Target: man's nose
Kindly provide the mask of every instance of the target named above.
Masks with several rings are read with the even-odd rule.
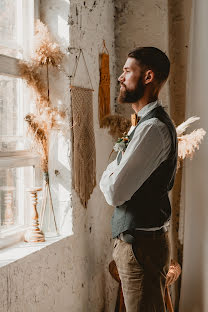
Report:
[[[119,76],[118,81],[120,82],[124,81],[124,77],[123,73]]]

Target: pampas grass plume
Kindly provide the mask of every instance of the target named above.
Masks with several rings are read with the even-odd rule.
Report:
[[[53,66],[58,67],[60,64],[64,55],[62,51],[60,49],[57,43],[53,41],[46,25],[45,25],[39,20],[37,20],[35,24],[34,48],[35,52],[32,58],[34,62],[38,65],[43,65],[50,64]]]
[[[178,137],[178,157],[181,159],[188,158],[192,159],[195,151],[196,149],[199,150],[199,145],[201,142],[206,132],[204,129],[200,128],[200,129],[195,130],[189,134],[188,134],[181,136]]]
[[[185,131],[191,124],[197,120],[201,119],[199,118],[201,117],[193,116],[189,118],[178,126],[179,127],[176,127],[177,136],[178,136],[182,135]]]

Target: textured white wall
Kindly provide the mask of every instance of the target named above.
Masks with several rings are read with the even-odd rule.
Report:
[[[141,0],[137,1],[133,0],[115,0],[115,31],[116,53],[116,63],[117,77],[121,74],[123,66],[126,60],[128,52],[132,49],[138,46],[155,46],[168,54],[168,0]],[[130,104],[117,105],[117,111],[123,114],[128,118],[133,111]],[[161,93],[161,98],[164,106],[169,106],[168,83],[166,83]]]
[[[201,144],[199,149],[193,159],[185,161],[185,220],[184,243],[184,254],[182,278],[182,283],[180,305],[180,312],[203,312],[208,311],[208,302],[207,298],[208,286],[208,268],[207,270],[208,254],[207,242],[208,234],[208,223],[207,204],[208,200],[207,183],[208,161],[207,163],[208,145],[208,115],[207,96],[208,66],[207,62],[208,48],[208,44],[207,29],[208,25],[207,18],[208,2],[205,0],[203,1],[193,1],[193,14],[191,35],[190,50],[187,90],[187,102],[186,117],[195,116],[199,116],[200,120],[191,127],[190,131],[196,128],[204,128],[207,132],[204,139]]]
[[[73,207],[76,207],[75,213],[73,217],[74,232],[78,234],[85,218],[86,225],[87,241],[86,251],[88,255],[88,270],[89,306],[89,311],[110,311],[114,310],[116,293],[115,288],[115,284],[108,271],[108,263],[112,260],[111,235],[111,216],[114,209],[107,205],[99,188],[99,182],[102,174],[108,163],[108,158],[112,148],[112,140],[105,130],[99,128],[98,119],[98,98],[99,76],[99,60],[98,55],[103,49],[103,38],[106,42],[106,45],[109,51],[110,55],[111,93],[111,106],[113,112],[115,93],[115,71],[114,20],[114,8],[113,1],[90,1],[72,0],[70,5],[69,24],[71,25],[70,30],[70,46],[76,48],[82,48],[87,65],[94,92],[93,100],[95,140],[96,144],[97,185],[88,204],[87,213],[83,215],[83,220],[79,219],[83,213],[83,209],[75,192],[73,190]],[[78,67],[76,76],[74,80],[75,84],[87,87],[91,87],[86,68],[82,65],[83,71]],[[79,64],[83,64],[82,57]],[[71,52],[75,54],[75,50]]]
[[[71,190],[71,145],[70,128],[64,136],[53,131],[51,137],[50,156],[50,175],[54,205],[59,224],[62,228],[62,232],[70,235],[70,236],[33,254],[0,269],[0,286],[1,292],[0,311],[38,312],[57,311],[64,312],[113,311],[115,304],[118,283],[113,280],[108,271],[108,266],[112,258],[112,245],[110,221],[113,209],[106,204],[98,185],[102,173],[108,162],[108,157],[112,149],[112,140],[105,130],[99,128],[98,121],[99,54],[102,50],[102,40],[105,39],[110,55],[111,89],[111,103],[113,108],[115,93],[114,20],[114,6],[112,0],[100,1],[67,1],[43,0],[41,4],[41,20],[47,24],[50,31],[58,42],[65,48],[71,46],[83,49],[94,90],[93,101],[95,138],[96,142],[97,172],[97,185],[93,192],[87,209],[83,209],[75,192]],[[56,105],[65,107],[70,118],[69,82],[63,73],[57,74],[51,72],[50,79],[52,102]],[[71,72],[74,65],[74,54],[65,57],[64,67],[67,72]],[[78,82],[87,87],[86,71],[82,65],[81,70],[78,74]],[[56,170],[60,171],[58,175],[54,174]]]

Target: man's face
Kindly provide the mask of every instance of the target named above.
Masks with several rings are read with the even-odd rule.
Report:
[[[120,91],[118,99],[119,104],[120,103],[134,103],[140,99],[144,94],[145,87],[143,83],[143,77],[141,69],[137,62],[134,58],[129,57],[126,62],[123,68],[123,72],[119,78],[117,79],[120,83]]]

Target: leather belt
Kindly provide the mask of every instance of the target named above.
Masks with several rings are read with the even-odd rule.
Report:
[[[168,228],[165,226],[164,225],[161,229],[153,231],[147,231],[135,229],[133,230],[128,230],[120,234],[116,237],[128,243],[132,243],[137,239],[135,238],[149,237],[154,239],[155,238],[159,236],[168,231]]]

